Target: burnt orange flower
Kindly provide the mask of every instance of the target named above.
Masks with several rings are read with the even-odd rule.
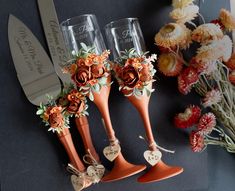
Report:
[[[83,95],[79,92],[77,91],[79,90],[74,89],[72,90],[71,90],[69,94],[67,96],[68,101],[73,102],[79,103],[80,101],[85,99],[84,95]]]
[[[62,114],[60,113],[54,113],[50,115],[49,119],[49,123],[52,128],[60,128],[64,126],[64,118]]]
[[[122,70],[121,75],[120,73],[120,78],[121,78],[124,84],[124,86],[131,87],[129,88],[134,88],[138,83],[140,79],[140,77],[138,71],[132,66],[131,65],[124,67]]]
[[[67,108],[67,112],[69,112],[71,114],[77,114],[77,115],[81,114],[82,110],[83,112],[85,108],[85,104],[84,101],[80,100],[80,102],[70,102],[70,103]]]
[[[90,79],[91,81],[92,75],[91,77],[90,67],[84,65],[79,67],[78,66],[76,73],[73,75],[71,77],[78,87],[85,86]]]
[[[50,108],[49,106],[44,114],[44,119],[47,119],[48,122],[52,128],[60,128],[64,126],[64,118],[62,114],[62,110],[63,110],[61,106],[51,106]]]
[[[93,77],[95,78],[99,78],[103,76],[106,71],[104,65],[103,64],[99,64],[97,65],[92,65],[91,68],[91,72]]]

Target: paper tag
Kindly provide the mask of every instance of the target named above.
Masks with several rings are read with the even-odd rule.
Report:
[[[85,189],[85,181],[84,177],[79,177],[75,175],[73,175],[71,176],[71,180],[74,190],[77,191],[81,191],[84,187]]]
[[[119,144],[116,145],[108,146],[104,148],[103,153],[106,158],[110,161],[111,161],[111,162],[115,160],[121,151],[121,148]]]
[[[98,165],[94,166],[89,166],[87,169],[87,171],[88,177],[89,175],[94,183],[98,183],[101,179],[103,176],[105,171],[105,167],[102,165]]]
[[[158,150],[154,151],[152,151],[148,150],[144,152],[144,157],[149,164],[153,166],[157,164],[161,159],[162,155],[163,154],[159,151]]]

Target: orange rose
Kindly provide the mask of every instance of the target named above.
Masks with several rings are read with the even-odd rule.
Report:
[[[54,128],[63,127],[64,125],[64,118],[62,114],[58,112],[54,113],[49,116],[49,123],[52,128]]]
[[[74,89],[72,90],[71,90],[69,94],[67,96],[68,101],[73,102],[77,102],[78,103],[82,100],[84,100],[84,96],[79,92],[75,89]]]
[[[91,72],[93,77],[95,78],[99,78],[103,76],[105,72],[105,68],[103,64],[99,64],[97,65],[92,65],[91,68]]]
[[[120,78],[121,78],[124,84],[124,86],[129,86],[127,87],[133,88],[139,83],[140,77],[138,71],[133,67],[129,65],[130,66],[127,66],[122,69],[122,73],[120,74]]]
[[[81,66],[77,68],[77,72],[71,77],[78,87],[84,86],[89,82],[87,81],[91,80],[91,74],[90,67],[86,66]]]
[[[69,106],[67,107],[67,111],[72,114],[79,114],[85,109],[85,105],[84,101],[80,101],[79,103],[77,102],[70,102]]]

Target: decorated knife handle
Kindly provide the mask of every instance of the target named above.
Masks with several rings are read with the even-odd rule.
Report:
[[[75,120],[76,126],[82,138],[84,145],[84,146],[87,152],[89,150],[91,155],[92,155],[97,162],[101,162],[100,161],[99,157],[94,147],[91,136],[89,126],[88,120],[86,116],[82,116],[80,117],[76,117]]]
[[[83,172],[85,171],[85,167],[82,162],[79,156],[78,155],[74,145],[72,139],[70,132],[68,128],[64,128],[60,133],[57,133],[57,135],[60,141],[63,145],[69,157],[71,164],[81,172]]]

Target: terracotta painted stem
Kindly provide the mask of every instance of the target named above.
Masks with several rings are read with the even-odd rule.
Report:
[[[110,86],[106,86],[102,87],[100,92],[98,93],[94,92],[94,102],[98,108],[104,120],[105,125],[106,127],[106,131],[107,135],[110,140],[116,140],[115,133],[113,129],[110,117],[108,102],[108,100],[110,92],[111,86],[109,85]],[[111,76],[109,76],[108,79],[108,83],[112,82],[111,81]]]
[[[148,108],[149,104],[150,96],[144,95],[139,98],[138,98],[133,95],[134,96],[129,96],[127,97],[132,104],[133,104],[140,114],[143,120],[144,125],[146,132],[146,134],[149,144],[151,144],[155,142],[154,137],[152,131],[151,125],[149,117],[149,113]],[[157,150],[156,146],[153,144],[150,149],[153,150]]]
[[[77,153],[74,145],[72,139],[70,132],[68,128],[64,128],[63,132],[57,133],[57,135],[60,141],[63,145],[69,157],[71,164],[81,172],[83,172],[85,171],[85,167],[79,157]]]
[[[76,126],[82,138],[84,145],[84,146],[87,152],[89,148],[89,150],[92,156],[93,157],[94,157],[97,162],[101,162],[100,161],[99,157],[95,149],[91,138],[89,126],[88,120],[86,116],[81,116],[83,117],[76,117],[75,120]]]

